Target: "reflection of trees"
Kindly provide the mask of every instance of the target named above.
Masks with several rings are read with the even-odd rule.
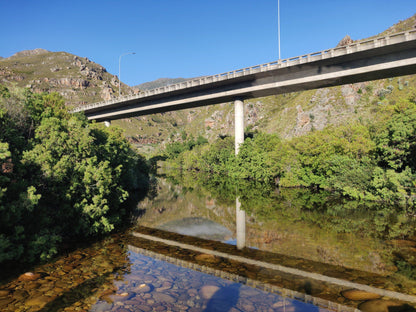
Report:
[[[362,236],[387,239],[410,236],[414,233],[415,220],[407,215],[407,213],[397,207],[379,203],[350,200],[326,191],[314,191],[304,188],[282,188],[277,190],[269,184],[245,180],[237,181],[216,176],[212,179],[202,174],[182,172],[173,172],[168,174],[171,180],[182,185],[187,188],[199,193],[203,196],[211,196],[219,203],[229,206],[234,206],[236,196],[240,198],[241,208],[261,221],[274,220],[281,222],[283,218],[288,224],[299,221],[338,233],[355,233]]]

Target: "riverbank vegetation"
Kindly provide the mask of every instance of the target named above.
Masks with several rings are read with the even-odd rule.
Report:
[[[120,130],[114,127],[106,128],[101,125],[90,123],[82,114],[69,114],[64,104],[63,98],[57,94],[36,94],[20,89],[11,91],[0,85],[0,263],[15,261],[29,263],[49,259],[57,253],[63,243],[71,241],[80,241],[110,232],[119,227],[129,218],[128,199],[130,190],[145,189],[147,184],[147,167],[143,158],[133,151]]]
[[[370,121],[359,120],[345,123],[339,126],[330,126],[321,131],[313,131],[306,135],[286,140],[280,138],[276,135],[258,132],[250,133],[241,147],[238,155],[234,156],[234,141],[232,137],[219,138],[211,144],[189,144],[189,138],[180,143],[176,142],[166,148],[165,155],[168,159],[169,166],[187,171],[202,173],[208,178],[227,177],[236,180],[252,180],[285,187],[303,187],[327,190],[343,195],[347,198],[398,205],[413,212],[416,204],[416,100],[415,96],[392,103],[383,103],[383,107],[378,108],[378,118]],[[171,153],[175,144],[177,153]]]

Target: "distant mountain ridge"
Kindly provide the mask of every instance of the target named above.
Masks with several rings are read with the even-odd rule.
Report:
[[[152,81],[140,84],[133,87],[133,88],[141,90],[148,90],[157,88],[173,84],[179,83],[190,79],[182,78],[159,78],[159,79]]]
[[[34,55],[38,55],[52,52],[45,49],[39,48],[35,48],[37,49],[30,50],[26,50],[18,52],[8,58],[8,59],[18,57],[24,57]]]

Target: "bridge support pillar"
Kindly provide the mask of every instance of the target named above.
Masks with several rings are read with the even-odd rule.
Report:
[[[239,151],[240,146],[244,141],[244,102],[240,99],[234,100],[235,112],[235,154],[237,155]],[[243,249],[246,245],[246,216],[245,211],[241,209],[241,204],[238,196],[236,199],[236,227],[237,249]]]
[[[240,99],[238,99],[234,101],[235,111],[235,152],[236,156],[238,154],[240,145],[244,142],[244,102]]]
[[[109,120],[105,120],[104,123],[106,127],[110,127],[111,123],[111,121]]]

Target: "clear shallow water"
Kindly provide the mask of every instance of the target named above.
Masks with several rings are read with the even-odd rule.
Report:
[[[135,239],[129,232],[105,240],[87,248],[81,249],[60,258],[56,262],[36,267],[30,274],[25,274],[0,286],[0,311],[139,311],[327,311],[327,309],[313,304],[310,297],[308,302],[293,299],[296,293],[249,279],[241,275],[215,269],[212,265],[218,267],[220,259],[207,258],[205,254],[188,252],[176,248],[170,249],[150,241],[145,242]],[[227,264],[231,268],[240,270],[239,266]],[[320,302],[325,305],[327,301]]]
[[[240,283],[235,282],[208,274],[192,270],[134,252],[130,250],[129,257],[132,264],[130,272],[124,276],[122,281],[116,282],[117,294],[111,295],[107,298],[99,300],[89,311],[119,311],[121,306],[124,310],[132,311],[169,310],[176,311],[229,311],[233,309],[237,311],[282,311],[286,309],[290,311],[296,310],[307,311],[326,311],[313,305],[256,289]]]
[[[416,254],[416,240],[401,235],[396,220],[390,214],[383,218],[356,210],[345,213],[337,212],[336,206],[327,207],[326,211],[316,211],[316,204],[326,207],[327,203],[303,193],[287,196],[275,192],[249,200],[252,192],[262,194],[259,190],[246,190],[246,196],[241,196],[239,204],[207,189],[185,188],[160,179],[154,195],[139,204],[137,226],[123,234],[118,235],[60,257],[54,262],[34,268],[31,273],[0,283],[0,311],[240,311],[353,311],[356,307],[366,311],[414,311],[416,288],[414,269]],[[408,237],[410,226],[402,220],[401,224]],[[385,236],[388,227],[400,234]],[[245,210],[243,218],[236,206],[241,205]],[[377,293],[369,297],[362,289]],[[361,292],[351,292],[351,288],[358,288]],[[236,247],[243,241],[245,248]]]

